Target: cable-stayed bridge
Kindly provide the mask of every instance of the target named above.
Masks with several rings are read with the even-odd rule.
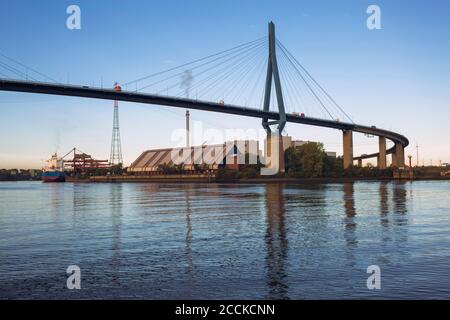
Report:
[[[344,167],[348,168],[356,160],[377,158],[379,168],[386,168],[386,156],[392,153],[392,166],[403,167],[405,162],[404,149],[409,143],[407,138],[395,132],[355,123],[344,110],[275,36],[275,28],[272,22],[268,24],[270,35],[200,59],[122,83],[121,90],[90,86],[64,84],[1,53],[0,54],[0,90],[124,101],[200,110],[260,118],[267,133],[282,135],[286,122],[298,123],[341,130],[343,134],[343,153]],[[379,137],[379,150],[375,153],[353,156],[353,132]],[[394,143],[392,148],[386,149],[386,138]]]

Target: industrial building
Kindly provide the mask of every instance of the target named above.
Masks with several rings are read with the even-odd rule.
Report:
[[[162,166],[181,166],[184,171],[196,171],[200,165],[203,169],[212,170],[216,170],[222,167],[238,170],[240,165],[246,163],[251,163],[256,164],[259,156],[259,146],[258,141],[252,140],[240,140],[238,141],[233,141],[222,144],[195,146],[180,148],[169,148],[149,150],[145,151],[129,166],[128,171],[130,173],[150,174],[159,172]]]
[[[237,170],[244,164],[256,164],[262,153],[259,149],[259,143],[255,140],[238,140],[220,144],[173,148],[154,149],[145,151],[128,167],[128,172],[136,174],[156,174],[160,173],[163,166],[179,166],[184,172],[195,172],[200,168],[203,170],[217,170],[221,167]],[[283,136],[283,149],[286,150],[291,147],[298,147],[308,142],[307,141],[293,140],[288,136]],[[326,152],[328,156],[336,157],[336,152]]]

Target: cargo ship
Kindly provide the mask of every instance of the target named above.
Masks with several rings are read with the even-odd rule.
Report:
[[[58,157],[56,153],[48,160],[47,161],[47,167],[43,169],[42,178],[43,182],[65,182],[64,164],[62,159]]]

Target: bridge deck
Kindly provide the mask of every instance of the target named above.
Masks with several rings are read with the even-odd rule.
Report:
[[[278,120],[280,115],[276,112],[264,111],[258,109],[198,100],[166,96],[125,91],[118,92],[112,89],[108,89],[92,87],[36,82],[9,80],[0,80],[0,90],[8,91],[34,93],[58,95],[102,99],[124,101],[183,108],[238,115],[252,117]],[[288,114],[286,120],[290,122],[342,130],[348,130],[387,138],[395,143],[399,143],[405,148],[409,143],[408,139],[404,136],[394,132],[373,127],[350,123],[307,117],[301,117]],[[354,160],[365,159],[377,157],[379,153],[374,153],[354,157]],[[387,155],[395,152],[395,145],[386,151]]]

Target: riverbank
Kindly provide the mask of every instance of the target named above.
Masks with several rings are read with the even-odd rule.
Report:
[[[172,182],[179,183],[184,182],[188,183],[201,182],[216,182],[216,178],[212,175],[207,175],[199,174],[197,175],[155,175],[149,176],[115,175],[104,176],[76,177],[66,177],[66,182],[100,183],[133,182]]]
[[[374,181],[423,181],[428,180],[433,181],[450,180],[450,177],[423,177],[411,179],[404,179],[380,177],[332,177],[310,178],[269,177],[230,179],[221,179],[211,175],[160,175],[156,176],[93,176],[84,178],[68,177],[66,178],[66,182],[87,183],[110,183],[129,182],[170,183],[218,183],[222,182],[227,183],[245,184],[272,183],[341,183],[361,181],[367,182]]]

